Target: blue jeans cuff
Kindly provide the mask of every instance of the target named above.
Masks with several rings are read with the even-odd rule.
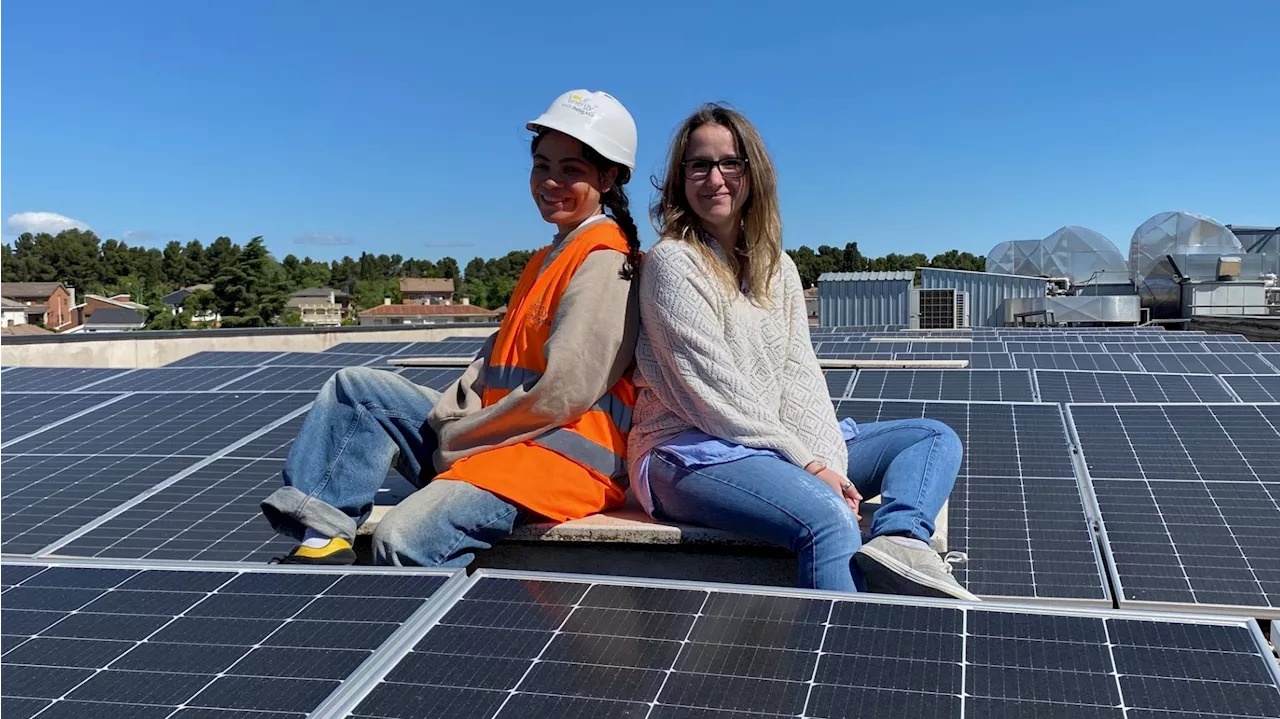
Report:
[[[330,537],[341,537],[353,542],[357,528],[355,520],[336,508],[291,486],[284,486],[275,491],[261,503],[261,509],[275,531],[300,541],[308,527]]]

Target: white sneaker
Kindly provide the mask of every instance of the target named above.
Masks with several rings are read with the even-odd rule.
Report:
[[[854,556],[854,561],[864,577],[868,589],[872,592],[981,601],[978,597],[964,589],[952,575],[953,563],[964,561],[964,554],[957,552],[948,553],[946,561],[931,549],[906,546],[893,541],[888,536],[875,537],[860,548]]]

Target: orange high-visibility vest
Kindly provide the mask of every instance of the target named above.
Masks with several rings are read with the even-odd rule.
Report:
[[[629,368],[620,380],[582,416],[530,440],[482,452],[457,461],[437,478],[465,481],[554,520],[564,521],[619,507],[624,503],[627,480],[625,453],[637,393]],[[545,347],[561,298],[577,269],[593,250],[628,251],[626,238],[614,222],[599,220],[572,239],[541,275],[539,271],[551,247],[543,248],[530,259],[508,304],[509,310],[499,330],[486,369],[482,406],[490,406],[518,387],[532,388],[546,369]]]

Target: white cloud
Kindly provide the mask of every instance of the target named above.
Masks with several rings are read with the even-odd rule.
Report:
[[[294,239],[295,243],[301,244],[327,246],[352,244],[355,241],[350,237],[333,234],[332,233],[308,232]]]
[[[86,223],[57,213],[49,212],[18,212],[8,218],[7,225],[13,231],[20,233],[29,232],[34,234],[43,232],[53,234],[70,229],[76,229],[87,230],[91,229]]]

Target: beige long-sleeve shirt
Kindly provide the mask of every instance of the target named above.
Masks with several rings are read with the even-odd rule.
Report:
[[[588,411],[621,377],[632,364],[639,327],[637,283],[619,277],[627,256],[614,250],[598,250],[590,253],[574,274],[561,299],[545,349],[546,370],[533,386],[516,388],[492,406],[482,408],[485,370],[497,335],[491,336],[468,369],[443,395],[428,418],[428,424],[440,441],[433,460],[439,473],[463,457],[530,439],[563,425]],[[588,223],[555,242],[538,273],[544,272],[557,255]]]

